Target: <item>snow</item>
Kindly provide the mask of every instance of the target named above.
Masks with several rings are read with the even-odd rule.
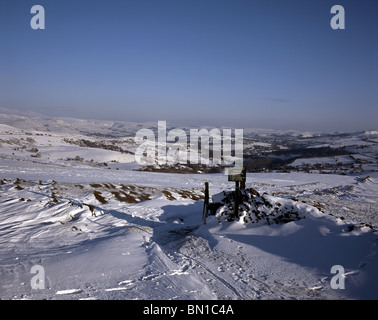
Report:
[[[354,163],[354,159],[349,156],[335,156],[333,157],[328,157],[308,158],[300,158],[291,163],[290,166],[294,167],[306,165],[314,165],[318,164],[322,165],[326,165],[330,164],[331,165],[335,165],[339,163],[344,164],[349,164]]]
[[[33,180],[19,181],[7,179],[2,186],[0,237],[0,271],[3,276],[0,292],[3,299],[219,299],[342,299],[377,298],[376,272],[377,268],[376,232],[368,227],[357,227],[349,231],[350,222],[321,212],[310,205],[298,202],[297,207],[306,218],[278,225],[256,225],[237,222],[220,222],[214,216],[208,217],[206,225],[201,225],[202,202],[183,197],[179,190],[190,190],[188,194],[201,195],[199,181],[203,181],[204,175],[198,175],[198,181],[189,177],[191,190],[183,180],[172,174],[151,175],[150,188],[140,184],[139,194],[148,195],[150,199],[133,203],[120,202],[111,192],[122,189],[121,183],[113,182],[111,187],[90,173],[91,181],[99,181],[96,185],[83,182],[53,182]],[[327,185],[328,189],[341,182],[358,184],[352,177],[302,174],[288,174],[278,177],[272,174],[263,180],[276,183],[265,187],[271,191],[295,188],[313,190]],[[330,270],[333,265],[342,265],[346,271],[346,289],[342,291],[330,289]],[[31,267],[36,264],[44,266],[48,286],[43,290],[30,289]],[[225,175],[205,175],[215,190],[216,183]],[[102,205],[93,195],[94,189],[100,193],[108,202]],[[376,180],[360,184],[376,191]],[[306,180],[314,181],[314,176],[323,180],[308,187]],[[269,196],[272,200],[284,202],[293,201],[275,196]],[[58,204],[51,203],[53,191],[59,200]],[[132,172],[123,172],[124,181]],[[253,175],[256,180],[262,180],[264,173],[259,176]],[[94,205],[94,214],[89,208],[86,204]],[[173,188],[167,181],[176,180]]]
[[[15,127],[4,124],[0,124],[0,132],[13,132],[18,133],[22,130],[15,128]]]
[[[335,158],[331,157],[322,157],[320,158],[309,158],[311,159],[302,158],[296,159],[293,163],[289,164],[293,167],[307,165],[307,164],[310,165],[320,164],[322,165],[327,164],[331,164],[335,165],[337,162]]]
[[[134,171],[138,167],[130,154],[96,148],[79,147],[63,141],[65,137],[89,138],[82,134],[97,122],[71,121],[63,119],[54,123],[62,133],[41,131],[22,132],[18,129],[9,128],[8,124],[23,124],[23,128],[41,128],[43,123],[38,120],[9,115],[10,122],[1,126],[0,173],[0,299],[187,299],[378,299],[377,208],[378,174],[371,163],[372,171],[358,175],[313,174],[300,172],[276,173],[247,173],[246,188],[253,187],[269,204],[261,212],[270,215],[282,207],[291,208],[300,217],[289,222],[245,219],[229,222],[220,215],[208,217],[204,226],[202,220],[204,182],[209,181],[210,195],[216,202],[222,199],[221,192],[233,191],[234,183],[228,182],[226,174],[177,174]],[[345,289],[333,289],[331,268],[337,264],[344,268]],[[45,289],[32,289],[32,279],[37,275],[30,270],[36,265],[44,267]],[[117,128],[126,132],[129,127],[124,123],[98,122],[102,132],[116,132]],[[41,158],[30,157],[30,148],[41,150]],[[349,163],[352,158],[338,155],[333,161]],[[123,137],[126,150],[136,146]],[[83,161],[66,160],[77,156],[83,157]],[[248,207],[242,217],[248,217]],[[307,160],[319,161],[319,157]],[[108,161],[108,166],[100,165]]]

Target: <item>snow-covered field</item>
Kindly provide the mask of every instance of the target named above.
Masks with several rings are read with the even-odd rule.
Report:
[[[378,299],[378,172],[374,171],[351,175],[321,174],[297,172],[281,173],[248,173],[246,184],[277,205],[298,212],[302,219],[281,224],[268,224],[261,220],[257,223],[237,221],[229,222],[221,217],[209,216],[206,224],[202,225],[203,194],[204,182],[209,181],[210,196],[234,187],[225,174],[180,174],[133,171],[136,167],[131,153],[99,148],[91,148],[69,143],[67,139],[88,139],[86,123],[80,134],[77,126],[73,129],[43,131],[40,122],[37,128],[20,120],[24,127],[15,128],[16,122],[4,121],[0,129],[0,298],[5,299]],[[132,151],[135,146],[127,138],[121,138],[123,150]],[[90,136],[107,146],[112,145],[109,139]],[[331,273],[332,266],[341,266],[345,273]],[[331,288],[335,282],[344,285],[344,289]],[[350,161],[345,157],[339,157],[336,161]],[[113,134],[117,129],[110,124]]]

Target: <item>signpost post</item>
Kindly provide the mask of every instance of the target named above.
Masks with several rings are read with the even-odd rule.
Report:
[[[207,181],[205,183],[205,197],[204,202],[203,215],[202,220],[203,224],[206,224],[206,219],[208,214],[209,196],[209,185]]]
[[[234,211],[234,215],[233,217],[234,219],[238,217],[239,196],[239,184],[240,182],[245,183],[246,181],[246,167],[232,167],[228,168],[228,181],[235,181],[235,190]]]

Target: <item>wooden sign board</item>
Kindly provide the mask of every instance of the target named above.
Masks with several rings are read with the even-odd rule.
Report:
[[[228,181],[242,182],[246,182],[246,167],[232,167],[228,168]]]

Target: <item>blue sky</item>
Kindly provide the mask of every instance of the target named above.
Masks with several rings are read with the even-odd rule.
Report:
[[[0,107],[38,112],[47,115],[99,119],[133,121],[152,121],[165,120],[169,123],[181,125],[248,127],[321,131],[353,131],[378,128],[378,1],[370,0],[329,1],[323,0],[126,0],[119,1],[72,0],[0,0]],[[36,4],[44,6],[46,17],[46,30],[34,30],[30,27],[31,7]],[[330,27],[331,7],[336,4],[344,5],[346,30],[334,30]]]

